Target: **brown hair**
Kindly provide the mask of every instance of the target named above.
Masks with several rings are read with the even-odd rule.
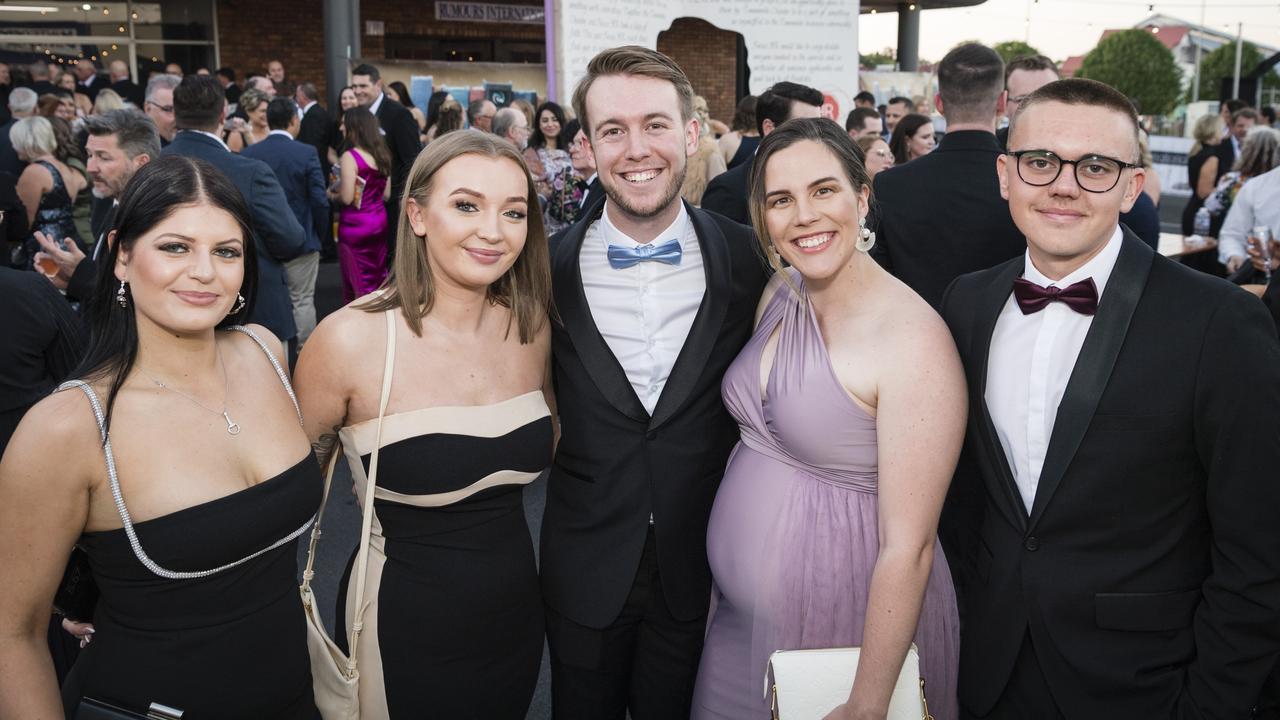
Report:
[[[520,168],[526,179],[528,208],[526,242],[514,265],[487,289],[489,301],[510,309],[522,344],[531,342],[551,313],[551,290],[549,252],[535,186],[521,155],[510,143],[494,135],[477,131],[456,131],[435,139],[418,156],[408,174],[404,196],[400,199],[395,255],[392,268],[380,294],[356,307],[370,313],[399,308],[411,330],[421,336],[423,318],[430,312],[434,304],[435,280],[423,238],[415,234],[405,212],[410,198],[423,207],[434,190],[433,178],[445,165],[464,154],[510,160]]]
[[[1134,162],[1139,162],[1139,120],[1132,102],[1124,95],[1110,86],[1094,80],[1079,78],[1069,78],[1052,82],[1043,86],[1030,94],[1019,104],[1010,124],[1010,139],[1019,120],[1029,108],[1043,103],[1056,102],[1068,105],[1100,107],[1124,115],[1133,126],[1134,153]]]
[[[1032,72],[1050,70],[1059,76],[1059,70],[1056,64],[1045,55],[1021,55],[1014,58],[1006,65],[1004,75],[1006,85],[1009,78],[1014,71],[1023,71]]]
[[[372,156],[379,172],[389,177],[393,174],[391,153],[375,116],[364,106],[356,106],[343,112],[342,117],[344,132],[344,139],[349,146],[363,150]]]
[[[862,152],[840,125],[828,118],[796,118],[788,121],[763,138],[758,148],[749,178],[749,210],[752,225],[764,251],[775,271],[782,272],[783,266],[776,252],[771,251],[772,243],[765,220],[765,175],[767,166],[773,154],[804,141],[812,141],[820,144],[835,156],[852,187],[860,192],[862,188],[871,186],[871,181],[862,159]]]
[[[693,117],[693,88],[686,75],[672,59],[656,51],[638,46],[623,46],[604,50],[592,58],[587,67],[587,71],[574,90],[572,104],[575,113],[580,120],[585,134],[591,138],[590,120],[586,108],[586,98],[593,83],[600,77],[615,75],[641,76],[664,80],[673,84],[677,93],[682,121],[686,123]]]

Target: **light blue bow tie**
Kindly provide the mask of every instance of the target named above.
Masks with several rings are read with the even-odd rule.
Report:
[[[672,265],[679,265],[681,261],[682,248],[679,240],[674,239],[658,245],[650,244],[631,247],[612,245],[608,246],[607,257],[612,269],[624,269],[645,261],[654,261]]]

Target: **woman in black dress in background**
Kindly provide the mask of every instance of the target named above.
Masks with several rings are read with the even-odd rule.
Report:
[[[0,466],[0,625],[0,718],[45,718],[76,717],[81,705],[96,700],[142,714],[155,702],[184,711],[183,718],[315,718],[304,618],[296,583],[296,543],[318,506],[320,483],[283,368],[281,343],[265,329],[235,326],[249,313],[242,297],[253,297],[257,271],[247,208],[232,184],[217,169],[199,161],[174,155],[154,161],[137,173],[124,192],[110,250],[100,264],[96,295],[89,304],[92,344],[76,376],[84,379],[36,403],[22,421]],[[101,595],[94,614],[95,632],[59,695],[45,640],[48,612],[69,554],[77,542],[84,548]]]

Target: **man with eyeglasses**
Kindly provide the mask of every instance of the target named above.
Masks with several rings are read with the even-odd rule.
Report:
[[[1011,120],[1021,102],[1033,92],[1043,86],[1060,78],[1056,64],[1044,55],[1023,55],[1014,58],[1008,64],[1005,71],[1005,85],[1007,93],[1007,99],[1005,107],[1005,117]],[[998,130],[996,134],[1001,148],[1007,148],[1008,125]]]
[[[162,146],[167,146],[174,138],[177,132],[173,101],[173,91],[182,81],[181,77],[168,74],[161,74],[150,79],[147,84],[145,93],[144,110],[156,125]]]
[[[949,288],[941,306],[968,372],[971,428],[954,486],[976,481],[986,494],[978,539],[964,553],[969,595],[962,623],[959,693],[964,718],[1248,718],[1280,651],[1280,535],[1273,527],[1280,510],[1280,436],[1280,341],[1258,299],[1224,281],[1192,270],[1155,253],[1118,222],[1142,192],[1137,113],[1124,95],[1094,80],[1072,79],[1053,82],[1028,95],[1014,115],[1007,153],[997,161],[1001,191],[1027,243],[1024,255],[992,268],[960,277]]]

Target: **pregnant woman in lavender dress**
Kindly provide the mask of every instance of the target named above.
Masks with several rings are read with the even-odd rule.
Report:
[[[859,233],[867,211],[870,182],[851,141],[831,120],[792,120],[762,141],[750,190],[756,233],[793,267],[776,275],[764,292],[756,332],[723,378],[723,401],[739,423],[741,436],[716,497],[708,532],[708,552],[714,578],[713,605],[695,691],[693,719],[740,720],[769,717],[768,699],[762,692],[769,656],[774,650],[861,646],[862,655],[851,697],[828,714],[827,719],[882,718],[910,643],[918,645],[930,711],[940,720],[957,716],[956,683],[959,627],[952,578],[936,538],[936,524],[963,439],[966,414],[965,380],[953,342],[943,322],[921,298],[882,269],[865,253],[871,243]]]

